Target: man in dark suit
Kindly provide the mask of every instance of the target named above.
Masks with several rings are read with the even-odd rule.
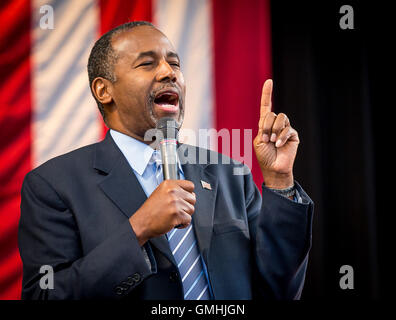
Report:
[[[178,56],[168,39],[150,23],[136,22],[120,26],[101,37],[92,50],[88,64],[91,89],[107,126],[111,129],[102,142],[84,147],[49,161],[29,173],[23,183],[19,237],[19,244],[23,265],[23,282],[22,299],[75,299],[98,298],[169,299],[295,299],[300,297],[304,281],[311,240],[311,230],[313,203],[295,180],[292,171],[299,140],[286,115],[271,112],[272,80],[267,80],[263,87],[258,135],[253,143],[265,182],[261,196],[250,174],[236,175],[234,169],[238,164],[219,154],[193,147],[179,148],[180,159],[206,160],[204,164],[181,161],[180,180],[158,180],[161,168],[158,164],[158,154],[144,138],[147,131],[155,127],[158,119],[169,116],[181,123],[183,119],[185,87]],[[43,287],[40,268],[45,265],[53,269],[53,288]]]

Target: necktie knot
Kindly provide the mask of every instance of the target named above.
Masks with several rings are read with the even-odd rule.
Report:
[[[154,151],[150,160],[149,163],[151,165],[153,164],[155,168],[155,176],[158,184],[160,184],[161,183],[163,179],[162,174],[162,161],[160,152],[158,150],[154,150]]]
[[[156,167],[160,166],[162,163],[161,155],[159,151],[158,150],[154,150],[154,151],[149,161],[149,164],[155,164]]]

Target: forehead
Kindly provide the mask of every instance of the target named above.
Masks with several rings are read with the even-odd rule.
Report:
[[[120,58],[126,57],[133,58],[138,56],[142,52],[152,51],[157,53],[166,55],[169,52],[176,52],[172,44],[164,34],[158,30],[150,26],[139,26],[132,29],[122,32],[114,36],[112,40],[112,46],[114,50]]]

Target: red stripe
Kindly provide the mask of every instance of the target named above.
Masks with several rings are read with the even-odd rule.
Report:
[[[2,76],[0,80],[0,95],[2,99],[2,104],[0,110],[0,127],[3,134],[0,135],[0,261],[0,299],[19,299],[21,291],[22,268],[17,241],[17,234],[20,211],[20,192],[23,179],[25,175],[31,168],[31,135],[30,131],[31,119],[31,102],[30,55],[31,41],[30,37],[31,11],[29,0],[18,0],[16,1],[3,1],[0,7],[0,20],[6,28],[0,28],[0,68]]]
[[[130,21],[143,20],[151,22],[152,20],[152,0],[131,0],[127,1],[119,0],[100,0],[100,35],[102,35],[106,32],[122,24]],[[103,137],[108,129],[103,122]]]
[[[212,1],[213,25],[214,66],[215,82],[215,102],[216,128],[219,130],[223,128],[241,130],[241,152],[243,156],[243,129],[253,128],[253,139],[257,133],[257,129],[259,118],[259,109],[262,85],[266,79],[271,77],[271,50],[270,11],[269,0],[215,0]],[[263,180],[253,151],[252,171],[255,182],[260,186]]]

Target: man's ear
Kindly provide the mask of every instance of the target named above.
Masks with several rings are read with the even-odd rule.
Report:
[[[111,103],[113,100],[111,92],[112,92],[111,87],[112,85],[110,81],[101,77],[98,77],[94,79],[92,83],[91,88],[97,100],[103,105]]]

